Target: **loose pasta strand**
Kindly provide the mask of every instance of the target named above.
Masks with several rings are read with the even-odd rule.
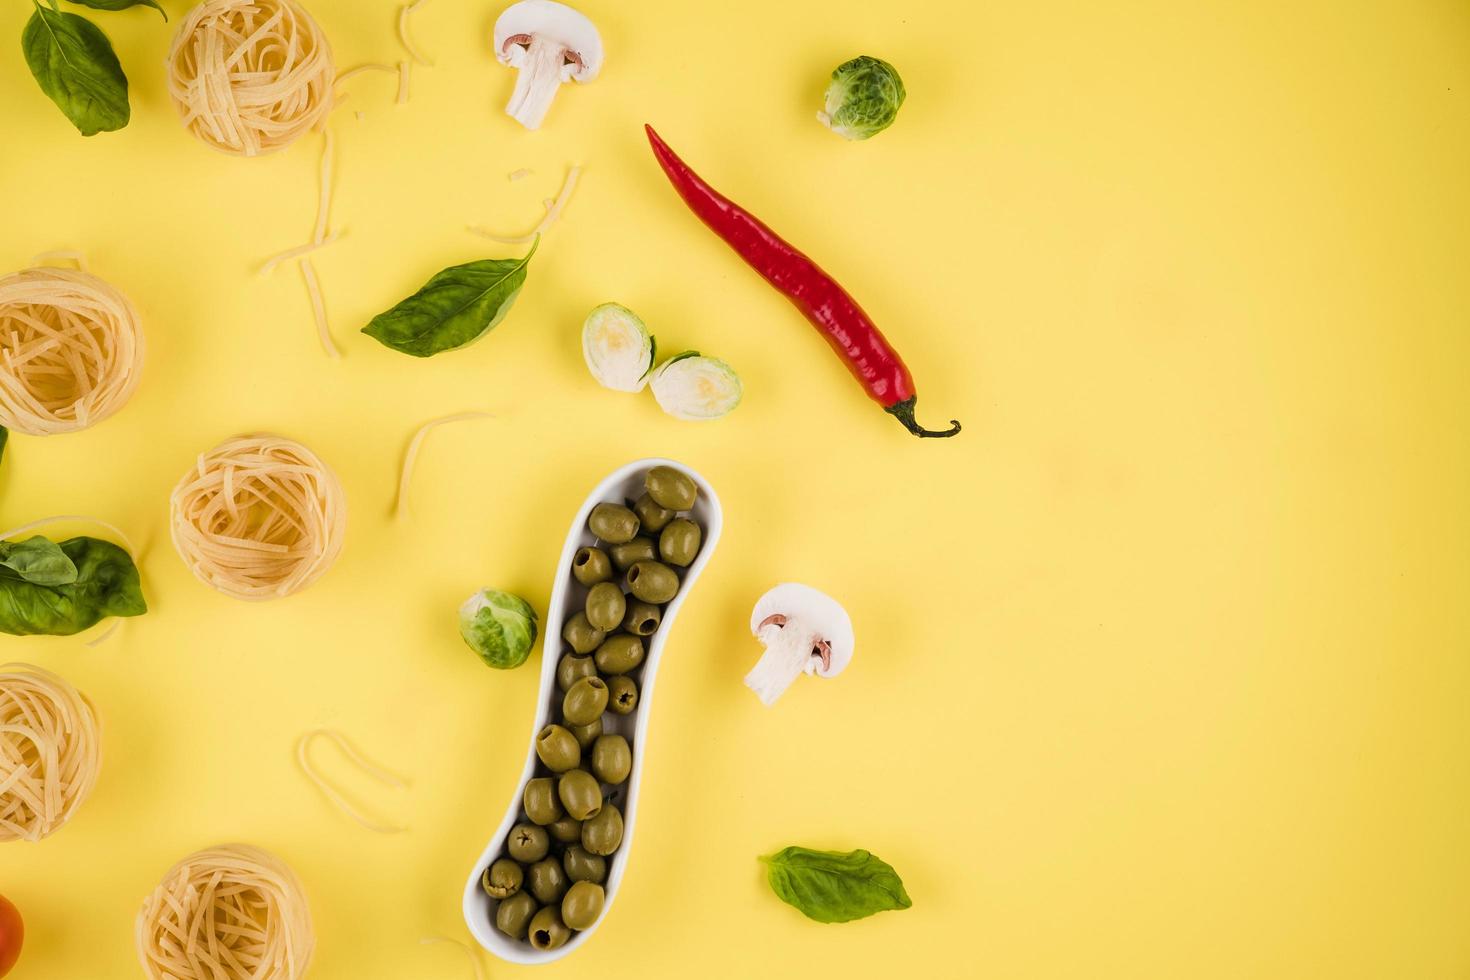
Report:
[[[498,243],[511,245],[528,244],[544,233],[558,220],[576,188],[582,168],[574,164],[569,170],[557,199],[547,203],[547,212],[541,221],[531,232],[524,235],[506,236],[491,232],[479,226],[471,226],[469,230],[478,235]]]
[[[138,559],[138,555],[127,535],[115,525],[101,519],[82,515],[56,515],[29,522],[0,533],[0,541],[9,540],[27,532],[58,523],[70,523],[91,524],[105,529],[120,539],[123,546],[136,565]]]
[[[433,62],[426,58],[417,47],[413,39],[410,27],[410,17],[415,10],[424,4],[428,0],[413,0],[413,2],[406,4],[400,8],[398,23],[398,33],[400,42],[406,51],[414,61],[423,66],[432,66]]]
[[[275,268],[284,263],[310,254],[322,248],[335,242],[339,237],[339,233],[333,232],[320,242],[310,242],[284,251],[266,260],[261,266],[260,273],[263,276],[273,272]]]
[[[335,344],[330,332],[323,296],[314,266],[309,258],[301,258],[300,264],[318,331],[319,339],[326,353],[333,359],[340,359],[341,355]]]
[[[81,251],[73,249],[60,249],[38,253],[31,261],[31,266],[42,266],[59,262],[73,262],[77,269],[83,272],[88,271],[88,265],[84,255]]]
[[[368,817],[312,766],[309,756],[309,747],[316,738],[323,737],[331,740],[354,765],[379,782],[401,789],[408,787],[405,780],[365,758],[341,733],[331,729],[316,729],[303,735],[297,742],[297,761],[304,774],[332,803],[365,828],[380,833],[397,833],[405,831],[406,827],[382,824]]]
[[[461,948],[470,961],[474,974],[475,980],[484,980],[485,975],[477,949],[461,941],[446,936],[428,936],[420,939],[420,945],[450,944]]]
[[[474,411],[454,414],[429,421],[420,427],[410,441],[402,466],[395,507],[395,513],[400,519],[408,513],[407,500],[409,486],[418,454],[426,437],[433,429],[446,424],[482,418],[494,418],[490,413]]]

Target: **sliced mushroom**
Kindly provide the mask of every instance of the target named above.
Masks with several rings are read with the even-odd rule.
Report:
[[[788,583],[774,587],[758,601],[752,613],[751,630],[767,650],[744,680],[766,706],[775,702],[802,673],[825,678],[835,677],[849,664],[853,653],[854,635],[850,617],[839,603],[818,590],[802,584]]]
[[[596,78],[603,63],[603,48],[598,30],[587,17],[570,7],[552,0],[521,0],[505,10],[497,20],[494,32],[495,53],[499,61],[519,70],[516,85],[506,111],[527,129],[539,129],[561,84],[570,79],[584,84]]]

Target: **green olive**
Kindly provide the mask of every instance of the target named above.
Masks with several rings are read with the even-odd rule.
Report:
[[[482,888],[489,897],[499,900],[507,899],[519,891],[523,882],[523,871],[521,865],[509,858],[500,858],[487,867],[482,875]]]
[[[574,769],[563,774],[558,781],[558,794],[567,813],[575,819],[586,821],[599,813],[603,805],[601,788],[596,779],[592,774],[582,769]],[[584,843],[586,838],[586,828],[584,823],[583,834]]]
[[[632,564],[642,560],[651,560],[657,558],[657,545],[653,538],[640,536],[628,543],[612,546],[609,550],[614,568],[619,572],[625,572]]]
[[[565,944],[572,933],[563,921],[558,907],[549,906],[539,910],[529,922],[529,941],[534,948],[543,951],[554,950]]]
[[[680,585],[678,575],[668,566],[656,561],[639,561],[630,567],[625,574],[625,584],[638,600],[650,603],[662,604],[672,600],[677,593]]]
[[[562,711],[564,718],[573,725],[588,725],[600,718],[607,706],[609,694],[607,686],[600,677],[586,677],[576,682],[564,695]],[[561,771],[574,767],[575,763],[554,771]]]
[[[624,674],[637,668],[643,661],[645,652],[641,638],[624,634],[618,634],[607,639],[598,649],[594,657],[597,666],[601,673],[609,675]]]
[[[556,857],[548,857],[531,865],[525,874],[525,885],[538,902],[545,906],[559,901],[566,892],[569,882],[560,862]]]
[[[587,752],[595,741],[603,732],[603,724],[601,715],[592,722],[586,725],[576,726],[571,726],[570,730],[576,739],[583,752]]]
[[[573,575],[579,583],[587,587],[612,579],[612,570],[608,555],[601,548],[591,547],[583,547],[576,552],[573,563]]]
[[[589,517],[588,526],[594,535],[602,541],[609,544],[619,544],[629,542],[638,534],[640,523],[636,514],[626,506],[609,503],[599,503],[593,509]]]
[[[609,709],[618,715],[626,715],[631,714],[638,704],[638,687],[632,678],[624,675],[610,677],[607,683],[609,690]]]
[[[627,609],[622,624],[622,630],[637,636],[648,636],[655,632],[661,621],[662,610],[658,605],[636,600],[627,603]]]
[[[563,862],[569,881],[574,882],[588,881],[601,884],[605,879],[607,873],[606,858],[592,854],[581,847],[575,845],[567,848],[563,855]]]
[[[624,736],[616,734],[604,734],[594,744],[592,755],[592,770],[595,776],[604,783],[616,785],[621,783],[627,779],[631,768],[632,760],[629,743]]]
[[[645,486],[648,494],[659,506],[676,511],[689,510],[694,504],[698,493],[696,484],[688,475],[672,467],[666,466],[658,466],[650,470],[645,476]]]
[[[556,793],[555,780],[549,777],[530,779],[523,793],[523,804],[527,817],[537,826],[546,826],[556,821],[564,815]]]
[[[559,689],[565,692],[580,678],[597,675],[595,663],[590,655],[580,655],[573,652],[566,652],[558,663],[557,674],[557,682]]]
[[[603,887],[599,884],[588,881],[581,881],[572,884],[563,897],[561,908],[562,919],[569,928],[579,930],[588,929],[595,923],[604,906],[605,894]]]
[[[656,503],[646,491],[632,505],[633,510],[640,520],[642,531],[657,535],[675,516],[675,512]]]
[[[537,736],[536,745],[536,752],[541,761],[551,770],[558,773],[577,767],[581,761],[581,749],[575,737],[567,728],[553,724],[544,727]],[[577,685],[594,683],[606,690],[605,684],[598,678],[583,678]],[[572,690],[578,689],[575,684]]]
[[[580,822],[568,816],[563,816],[546,826],[551,839],[564,845],[569,844],[574,844],[580,840]]]
[[[543,859],[549,850],[549,835],[542,827],[525,824],[518,824],[511,830],[507,844],[507,849],[511,857],[523,864],[530,864]],[[585,843],[586,837],[585,826],[583,836]]]
[[[605,638],[605,632],[592,626],[585,613],[578,611],[565,624],[562,631],[562,637],[577,654],[588,654],[595,650]]]
[[[595,815],[585,821],[583,825],[582,847],[591,854],[606,856],[613,854],[621,844],[623,833],[623,821],[621,813],[615,805],[606,802]]]
[[[693,561],[699,550],[702,539],[702,531],[698,524],[686,518],[678,518],[670,523],[662,532],[659,539],[659,553],[664,562],[675,566],[686,567]]]
[[[597,629],[608,631],[619,627],[626,611],[626,600],[621,588],[612,582],[602,582],[592,587],[585,604],[585,614],[590,625]]]
[[[537,902],[528,892],[522,891],[500,903],[496,911],[495,924],[499,930],[514,939],[525,939],[529,924],[537,911]]]

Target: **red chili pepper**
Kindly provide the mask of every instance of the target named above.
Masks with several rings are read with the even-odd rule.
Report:
[[[645,127],[656,158],[676,190],[695,214],[770,283],[789,298],[821,332],[871,397],[918,437],[951,437],[961,430],[960,422],[953,420],[951,429],[940,431],[925,429],[914,420],[916,397],[912,377],[897,352],[890,346],[874,323],[850,295],[807,256],[778,236],[765,224],[709,186],[666,145],[650,125]]]

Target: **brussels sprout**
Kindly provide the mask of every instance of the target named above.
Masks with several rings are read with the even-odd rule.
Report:
[[[824,110],[818,113],[818,119],[831,130],[849,140],[864,140],[885,129],[893,123],[906,95],[902,80],[893,66],[879,59],[867,56],[859,56],[839,66],[832,74],[832,79],[826,92]]]
[[[739,377],[728,364],[715,358],[703,356],[694,350],[677,355],[658,368],[651,382],[652,391],[660,407],[668,414],[683,420],[699,421],[722,417],[738,406],[742,398],[743,390]]]
[[[512,669],[526,662],[537,635],[537,613],[526,601],[512,594],[484,588],[464,602],[459,612],[461,634],[467,645],[476,652],[487,665],[500,669]]]
[[[582,339],[584,357],[590,371],[599,384],[610,389],[629,392],[640,392],[645,386],[655,358],[656,342],[639,317],[625,307],[615,303],[606,303],[594,309],[584,323]]]

